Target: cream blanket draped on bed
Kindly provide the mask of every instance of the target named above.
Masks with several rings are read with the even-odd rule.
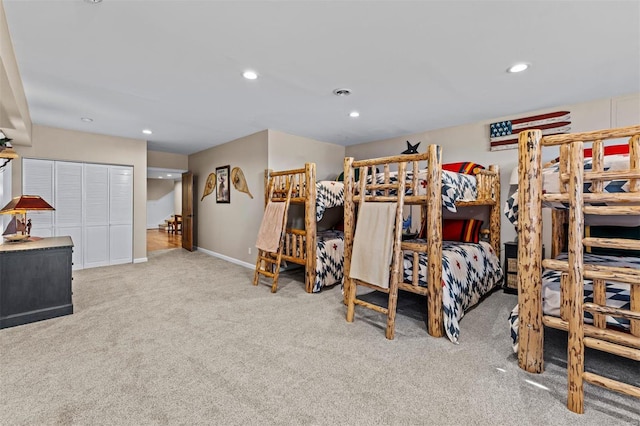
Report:
[[[258,249],[273,253],[278,251],[280,243],[281,233],[282,233],[286,203],[282,202],[268,202],[262,220],[257,239],[256,246]]]
[[[384,288],[389,288],[390,267],[394,240],[393,235],[397,203],[362,202],[360,206],[354,239],[351,262],[350,277]]]

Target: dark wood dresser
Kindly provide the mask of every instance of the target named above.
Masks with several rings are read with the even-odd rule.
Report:
[[[72,256],[73,242],[69,236],[37,239],[33,241],[0,244],[0,328],[5,328],[66,315],[73,313],[72,294]]]

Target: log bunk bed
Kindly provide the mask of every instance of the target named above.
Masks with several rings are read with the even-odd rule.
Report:
[[[344,168],[345,184],[345,230],[344,293],[348,322],[353,322],[356,304],[386,315],[386,339],[394,339],[398,289],[427,296],[428,334],[439,338],[445,334],[456,344],[459,330],[457,321],[464,315],[464,310],[477,303],[481,296],[493,289],[503,279],[499,260],[500,246],[500,191],[499,170],[497,166],[476,171],[475,176],[442,171],[441,148],[431,144],[425,153],[396,156],[356,161],[352,158],[345,158]],[[358,246],[358,238],[363,238],[364,245],[375,246],[379,241],[368,235],[358,234],[356,226],[356,206],[358,210],[358,221],[364,221],[361,214],[365,204],[396,204],[390,229],[384,232],[392,234],[392,255],[388,257],[388,287],[374,284],[352,276],[355,259],[354,245]],[[488,206],[490,210],[490,242],[471,244],[443,242],[443,203],[452,211],[465,206]],[[453,284],[447,267],[442,265],[450,262],[444,253],[458,250],[476,250],[481,253],[468,256],[486,267],[477,266],[479,279],[472,284],[464,278]],[[420,206],[425,232],[422,239],[402,241],[403,207],[413,205]],[[389,294],[387,308],[355,297],[358,285]],[[452,196],[451,190],[460,182],[450,182],[459,178],[464,182],[470,182],[467,188],[474,196],[463,200],[462,193]],[[356,169],[361,177],[373,174],[377,178],[355,180]],[[373,261],[367,258],[363,267],[372,267]],[[384,172],[375,174],[376,167],[380,167]],[[476,266],[465,264],[472,271]]]
[[[331,230],[318,231],[317,223],[321,220],[326,209],[343,205],[343,182],[325,181],[316,182],[316,163],[306,163],[304,168],[280,171],[265,170],[265,203],[287,203],[288,189],[291,188],[289,199],[290,204],[304,206],[304,228],[285,227],[282,234],[279,254],[281,260],[305,266],[305,289],[307,293],[318,292],[324,287],[342,282],[343,246],[343,231]],[[278,253],[266,253],[266,258],[261,260],[259,255],[253,284],[258,285],[258,269],[266,267],[270,271],[263,275],[269,276],[269,272],[275,275],[271,292],[277,292],[277,274],[279,267],[275,268]]]
[[[543,137],[539,130],[522,131],[519,137],[519,186],[517,204],[528,207],[518,213],[518,283],[519,287],[517,329],[519,367],[529,372],[540,374],[543,370],[543,326],[568,331],[568,408],[575,413],[584,413],[584,381],[640,399],[640,388],[592,373],[584,371],[585,346],[640,362],[640,240],[632,238],[632,227],[617,232],[617,237],[595,237],[587,232],[592,226],[585,226],[585,217],[604,223],[611,221],[609,228],[617,228],[623,219],[640,224],[640,126]],[[542,261],[542,205],[565,209],[552,209],[552,257]],[[628,138],[628,155],[606,156],[605,140]],[[542,167],[542,147],[556,147],[560,154],[554,171]],[[627,253],[624,257],[593,255],[597,250]],[[551,297],[549,276],[556,272],[556,296]],[[548,314],[552,297],[558,299],[556,317]],[[565,244],[566,237],[567,254],[556,258]],[[591,150],[584,150],[584,143],[591,144]],[[549,184],[555,185],[555,191],[548,190]],[[568,220],[567,233],[564,227]]]

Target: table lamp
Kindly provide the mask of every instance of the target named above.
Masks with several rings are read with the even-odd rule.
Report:
[[[25,240],[30,236],[31,224],[31,219],[27,219],[26,215],[27,211],[51,211],[55,209],[43,199],[39,196],[29,195],[23,195],[18,197],[14,197],[9,203],[0,210],[0,214],[10,214],[15,215],[3,233],[6,240],[13,241]],[[17,215],[22,215],[21,219],[17,218]]]

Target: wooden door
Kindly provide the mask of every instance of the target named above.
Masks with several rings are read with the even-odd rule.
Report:
[[[190,251],[194,250],[193,237],[194,229],[193,231],[194,220],[193,199],[194,201],[193,188],[194,178],[192,172],[186,172],[182,174],[182,247]]]

